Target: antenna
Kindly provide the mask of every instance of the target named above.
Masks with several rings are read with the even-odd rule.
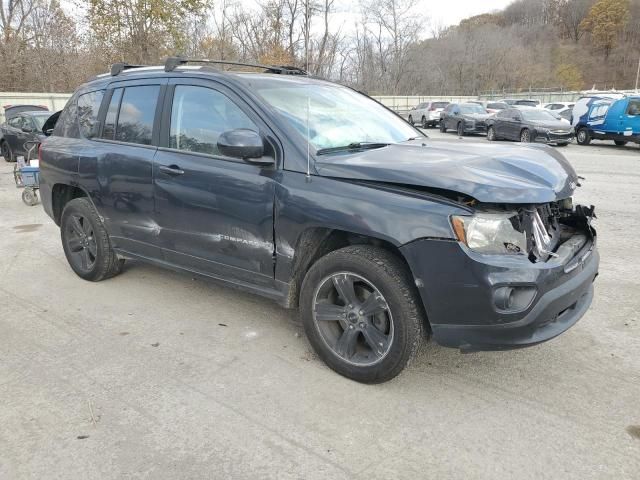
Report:
[[[310,118],[310,96],[308,92],[309,87],[307,83],[307,108],[306,112],[307,142],[307,167],[306,180],[309,181],[311,180],[310,171],[310,124],[309,126]],[[310,38],[309,25],[310,21],[309,14],[309,1],[311,0],[306,0],[305,5],[306,13],[305,18],[306,27],[305,38],[305,51],[306,71],[309,72],[309,36]]]

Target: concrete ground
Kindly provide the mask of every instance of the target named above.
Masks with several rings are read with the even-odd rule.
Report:
[[[13,183],[12,166],[0,161],[0,479],[136,478],[173,479],[223,478],[336,479],[639,479],[640,472],[640,147],[615,148],[601,143],[590,147],[570,146],[562,150],[585,179],[577,200],[597,205],[601,266],[593,307],[573,329],[549,343],[519,351],[465,354],[429,343],[403,375],[383,385],[364,386],[336,375],[315,357],[291,313],[264,299],[132,261],[121,276],[101,283],[82,282],[68,267],[60,244],[59,231],[40,206],[26,207]]]

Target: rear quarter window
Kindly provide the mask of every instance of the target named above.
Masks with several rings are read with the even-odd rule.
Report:
[[[66,104],[54,128],[53,135],[58,136],[75,138],[79,137],[79,131],[77,119],[77,97],[73,96]]]

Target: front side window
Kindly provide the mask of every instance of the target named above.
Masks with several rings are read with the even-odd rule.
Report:
[[[94,131],[97,120],[99,110],[104,93],[104,91],[100,90],[98,91],[90,92],[79,96],[77,104],[78,118],[79,129],[82,135],[86,138],[94,137],[96,132]]]
[[[354,143],[399,143],[419,135],[418,131],[396,115],[374,100],[345,87],[326,83],[303,83],[295,79],[287,80],[276,79],[272,80],[263,79],[255,82],[252,87],[281,117],[285,121],[299,132],[317,150],[340,147]]]
[[[206,87],[178,85],[175,89],[171,114],[171,120],[169,144],[170,148],[214,155],[220,155],[217,145],[218,138],[223,132],[236,129],[248,129],[258,132],[259,128],[255,124],[242,110],[225,95],[215,90]]]
[[[116,126],[115,139],[123,142],[150,145],[152,142],[152,132],[158,96],[160,89],[159,85],[152,85],[150,86],[140,86],[126,87],[121,102]]]

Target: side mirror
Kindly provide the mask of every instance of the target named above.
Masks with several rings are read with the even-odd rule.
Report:
[[[248,129],[236,129],[224,132],[218,137],[217,146],[220,153],[227,156],[246,160],[253,163],[266,164],[273,164],[274,160],[270,158],[263,158],[264,152],[264,143],[260,135],[255,131]]]
[[[22,132],[27,133],[31,133],[33,132],[33,128],[28,126],[23,126],[21,129]]]

